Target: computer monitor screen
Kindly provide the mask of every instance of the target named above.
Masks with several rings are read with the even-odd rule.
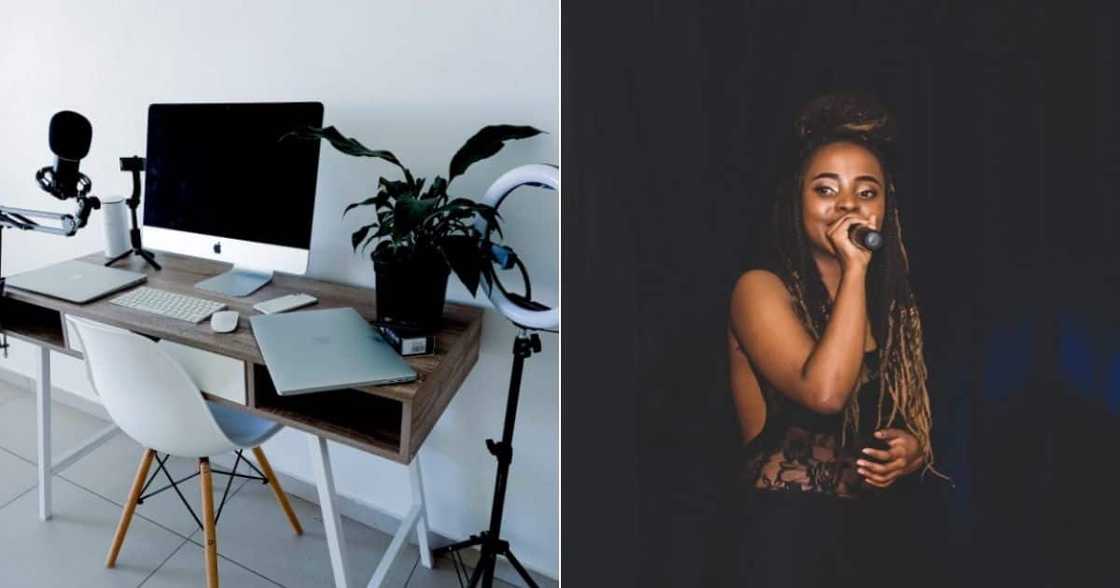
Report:
[[[302,273],[305,269],[310,245],[320,146],[319,141],[290,139],[279,141],[285,133],[309,126],[322,127],[323,105],[317,102],[295,103],[179,104],[154,104],[149,107],[144,208],[145,241],[154,248],[232,262],[239,267]]]

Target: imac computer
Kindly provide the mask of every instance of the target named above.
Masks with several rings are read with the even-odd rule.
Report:
[[[294,103],[154,104],[149,107],[148,118],[144,216],[144,243],[156,249],[233,263],[233,270],[197,283],[196,287],[233,296],[247,296],[269,282],[273,271],[301,274],[307,271],[318,170],[320,141],[279,139],[286,133],[308,126],[322,127],[323,105],[317,102]]]

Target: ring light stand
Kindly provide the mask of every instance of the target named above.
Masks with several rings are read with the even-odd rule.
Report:
[[[507,404],[501,442],[486,439],[486,448],[497,458],[498,466],[489,528],[465,540],[433,551],[434,556],[451,555],[461,586],[466,575],[466,568],[458,552],[475,546],[481,546],[481,556],[466,585],[472,588],[480,585],[489,588],[493,585],[497,555],[505,556],[529,587],[538,588],[536,583],[512,553],[508,542],[499,538],[509,469],[513,452],[512,443],[524,360],[541,351],[541,339],[535,331],[559,332],[559,311],[531,300],[528,274],[520,260],[507,248],[490,243],[490,226],[480,217],[475,219],[475,228],[484,236],[483,241],[492,262],[484,269],[485,277],[482,284],[495,307],[520,328],[513,347],[513,360]],[[501,176],[487,191],[481,203],[497,209],[505,198],[518,187],[527,185],[559,190],[559,173],[556,167],[544,165],[527,165],[512,170]],[[525,282],[526,294],[522,296],[506,292],[493,268],[494,263],[504,270],[517,266]]]

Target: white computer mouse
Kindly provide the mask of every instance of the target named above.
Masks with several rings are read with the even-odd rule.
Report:
[[[234,331],[238,327],[239,313],[231,310],[215,312],[211,317],[210,323],[213,331],[221,333],[226,333]]]

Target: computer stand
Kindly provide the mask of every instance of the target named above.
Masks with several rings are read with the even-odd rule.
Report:
[[[509,468],[512,458],[512,441],[524,360],[542,349],[540,339],[536,332],[530,335],[523,329],[517,337],[513,349],[514,358],[502,439],[498,444],[487,438],[486,447],[497,458],[498,468],[489,529],[464,541],[445,546],[432,551],[434,556],[446,554],[451,556],[461,586],[466,575],[466,567],[457,552],[477,545],[481,545],[481,556],[467,585],[471,588],[481,585],[485,588],[492,588],[498,555],[505,556],[530,588],[539,587],[510,550],[509,543],[499,537]]]
[[[157,270],[162,270],[161,266],[156,262],[153,254],[143,249],[141,239],[141,234],[138,226],[137,209],[140,203],[140,172],[144,170],[145,162],[144,158],[135,156],[120,158],[121,170],[132,172],[133,188],[132,194],[126,202],[130,209],[131,215],[130,241],[132,248],[108,261],[104,265],[109,266],[131,255],[139,255],[149,264]]]
[[[271,271],[239,266],[235,264],[231,270],[199,282],[193,285],[197,288],[233,297],[246,297],[271,282],[273,275]]]

